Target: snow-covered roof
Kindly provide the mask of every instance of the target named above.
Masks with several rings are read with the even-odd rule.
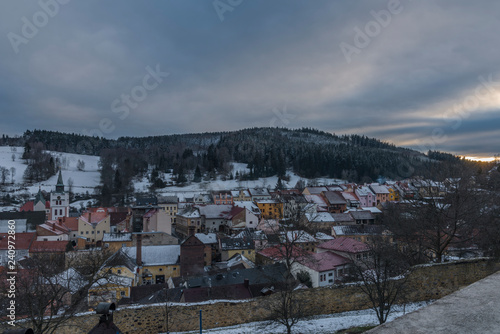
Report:
[[[206,219],[230,219],[231,209],[232,211],[232,205],[220,205],[210,204],[208,205],[199,205],[195,206],[199,209],[199,212],[201,216],[205,216]]]
[[[260,210],[256,204],[250,201],[234,201],[234,205],[240,207],[245,208],[249,211],[255,214],[259,214],[261,213]]]
[[[248,190],[252,197],[253,196],[268,196],[270,197],[269,191],[265,188],[250,188],[252,189],[248,189]]]
[[[68,268],[68,269],[56,275],[46,279],[46,284],[59,285],[69,290],[73,294],[77,292],[87,284],[87,282],[84,277],[77,271],[73,268]]]
[[[365,186],[359,186],[355,191],[358,196],[365,197],[370,195],[375,196],[375,195],[371,189],[369,187]]]
[[[99,279],[99,280],[92,284],[91,288],[96,288],[103,287],[109,284],[122,286],[125,287],[131,287],[133,282],[133,278],[128,277],[124,276],[114,275],[109,275],[108,277]]]
[[[121,242],[132,241],[132,233],[104,233],[102,242]]]
[[[333,218],[331,213],[327,212],[318,212],[314,213],[306,213],[305,215],[306,217],[309,222],[319,223],[326,222],[335,222],[335,219]]]
[[[290,241],[300,243],[316,242],[316,240],[313,236],[306,232],[301,230],[297,230],[295,231],[290,231],[286,232],[287,238]]]
[[[320,195],[314,194],[312,195],[304,195],[304,197],[309,203],[318,205],[319,206],[327,206],[326,202],[325,201]]]
[[[368,210],[353,210],[349,212],[354,219],[357,220],[373,220],[374,218],[373,214]]]
[[[315,235],[315,237],[317,240],[324,241],[333,240],[334,238],[334,237],[325,233],[321,232],[317,232]]]
[[[259,200],[255,201],[258,203],[265,204],[276,204],[281,203],[277,200],[271,199],[267,199],[265,200]]]
[[[354,192],[347,192],[345,191],[341,193],[343,197],[346,201],[355,202],[359,202],[359,199]]]
[[[374,214],[382,213],[382,211],[376,207],[361,207],[362,210],[369,211]]]
[[[201,218],[200,212],[198,208],[190,206],[186,206],[186,207],[177,213],[177,216],[181,216],[185,218]]]
[[[155,246],[142,246],[142,253],[141,258],[143,266],[168,265],[172,265],[177,263],[180,255],[180,245],[159,245]],[[123,252],[135,261],[136,259],[136,255],[137,247],[122,247]]]
[[[195,236],[197,238],[203,243],[206,244],[212,244],[217,243],[217,234],[215,233],[196,233]]]
[[[370,187],[372,191],[376,194],[389,194],[389,191],[387,187],[383,185],[377,184],[371,184]]]

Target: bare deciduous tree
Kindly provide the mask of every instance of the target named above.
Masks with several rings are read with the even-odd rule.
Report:
[[[36,334],[46,333],[50,334],[57,333],[59,328],[77,313],[88,309],[86,302],[89,288],[98,280],[110,274],[106,271],[102,271],[101,267],[109,255],[107,251],[95,250],[86,251],[84,256],[76,256],[76,251],[64,254],[57,253],[35,255],[26,260],[24,264],[26,268],[18,270],[18,274],[16,278],[17,317],[25,317],[31,322],[31,326]]]
[[[276,284],[277,290],[269,306],[272,314],[271,318],[275,322],[284,325],[288,334],[292,333],[292,329],[305,315],[304,305],[298,295],[299,291],[297,290],[298,282],[292,275],[294,264],[300,261],[313,261],[310,253],[302,248],[300,245],[307,233],[303,230],[299,229],[301,225],[303,213],[298,211],[292,218],[286,221],[278,221],[268,220],[264,222],[265,228],[269,234],[274,234],[278,237],[279,243],[273,247],[275,260],[282,262],[286,265],[287,271],[283,280],[280,284]]]
[[[394,305],[405,300],[405,290],[408,277],[410,273],[410,267],[406,257],[400,252],[396,246],[388,243],[381,239],[370,244],[370,252],[368,258],[352,259],[353,263],[351,273],[354,280],[358,282],[357,286],[368,298],[370,302],[370,307],[375,311],[380,324],[384,323],[391,312]]]
[[[464,170],[457,174],[450,173],[448,178],[441,178],[437,181],[426,179],[420,179],[413,182],[419,193],[418,198],[411,200],[397,208],[393,207],[385,213],[384,222],[406,249],[412,251],[417,262],[426,258],[439,262],[443,261],[448,250],[453,247],[457,248],[473,241],[478,232],[478,227],[486,217],[487,212],[484,210],[487,204],[484,192],[476,187],[473,176],[468,171]]]

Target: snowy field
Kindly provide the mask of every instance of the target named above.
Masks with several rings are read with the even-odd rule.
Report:
[[[73,193],[93,193],[95,187],[100,184],[100,174],[98,166],[99,156],[93,156],[47,151],[56,159],[61,167],[64,183],[67,188],[70,179],[73,181]],[[29,193],[33,197],[38,191],[39,187],[43,190],[48,192],[53,191],[57,182],[57,174],[47,180],[25,187],[23,183],[23,176],[27,166],[22,158],[24,147],[16,147],[0,146],[0,167],[4,167],[9,170],[14,169],[14,175],[9,174],[8,182],[12,184],[7,189],[10,193],[17,194]],[[182,198],[196,194],[209,192],[215,190],[231,190],[253,188],[265,188],[274,189],[278,180],[276,176],[251,181],[223,180],[219,177],[215,180],[192,183],[183,187],[171,186],[157,190],[158,194],[166,196],[174,195]],[[133,181],[135,192],[149,192],[150,183],[147,177]],[[283,181],[284,186],[292,189],[301,178],[294,173],[289,172],[290,181]],[[241,173],[249,173],[245,163],[232,163],[233,168],[232,174]],[[314,181],[319,185],[339,183],[344,183],[342,180],[327,178],[319,178]],[[86,164],[83,171],[78,170],[77,165],[78,160],[82,160]],[[172,182],[173,174],[164,174],[165,181]],[[308,179],[302,179],[307,183]]]
[[[100,183],[100,174],[98,168],[99,157],[95,156],[82,155],[47,151],[56,159],[58,159],[62,170],[63,180],[67,188],[70,177],[73,182],[73,191],[76,193],[84,193],[87,191],[92,194],[94,188]],[[14,184],[8,188],[13,193],[29,193],[33,195],[37,193],[39,188],[48,192],[53,191],[57,182],[58,175],[53,176],[47,180],[34,184],[28,187],[23,187],[23,176],[27,166],[21,158],[23,154],[24,147],[16,147],[0,146],[0,166],[8,169],[15,168],[14,180]],[[83,171],[77,170],[77,164],[78,160],[85,162],[85,167]],[[9,177],[9,181],[12,182],[12,177]]]
[[[339,330],[362,326],[376,325],[378,322],[374,310],[361,310],[314,317],[305,319],[299,322],[293,329],[293,333],[310,334],[332,334]],[[274,323],[266,321],[267,322],[256,322],[234,326],[209,329],[204,329],[202,333],[219,334],[238,334],[273,333],[277,334],[286,333],[285,326],[279,326]],[[388,322],[389,322],[407,313],[415,311],[430,304],[431,302],[408,303],[405,308],[398,306],[389,316]],[[199,333],[199,330],[186,332],[169,332],[172,334],[194,334]]]
[[[274,189],[278,180],[278,176],[271,176],[273,177],[262,178],[250,181],[228,180],[223,181],[219,176],[217,180],[205,181],[198,183],[193,182],[189,185],[181,187],[175,186],[171,186],[158,190],[158,193],[164,196],[177,196],[182,197],[182,193],[190,194],[189,193],[195,194],[217,190],[230,190],[254,188],[265,188]],[[303,180],[307,185],[308,179],[302,178],[290,171],[286,174],[290,177],[290,181],[283,181],[283,185],[287,188],[293,188],[299,180]],[[135,190],[139,192],[147,192],[148,190],[149,182],[147,178],[143,178],[143,179],[134,183]],[[238,174],[242,172],[248,173],[249,171],[246,164],[232,162],[233,168],[232,173],[234,176],[238,170]],[[330,178],[317,178],[315,180],[318,185],[343,183],[346,181]],[[172,174],[164,174],[165,179],[167,182],[172,180]]]

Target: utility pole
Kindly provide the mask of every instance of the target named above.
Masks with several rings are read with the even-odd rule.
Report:
[[[202,310],[200,309],[199,313],[200,329],[200,334],[202,334]]]

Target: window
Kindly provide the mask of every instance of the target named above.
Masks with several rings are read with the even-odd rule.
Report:
[[[329,277],[333,276],[333,273],[329,273],[328,275]]]
[[[82,236],[84,233],[82,230],[81,232]]]
[[[333,283],[333,279],[331,279],[327,282],[332,283]]]
[[[120,291],[120,296],[124,297],[125,295],[125,291],[121,290],[123,291]]]
[[[119,270],[118,268],[117,273],[117,274],[121,274],[122,273],[120,268]]]
[[[177,268],[175,267],[173,269],[175,272]]]
[[[100,234],[100,231],[98,229],[97,234]]]
[[[91,234],[94,234],[94,231],[91,231]]]
[[[89,233],[89,231],[86,231],[87,236]]]
[[[159,268],[160,273],[162,270],[163,272],[163,268]]]

